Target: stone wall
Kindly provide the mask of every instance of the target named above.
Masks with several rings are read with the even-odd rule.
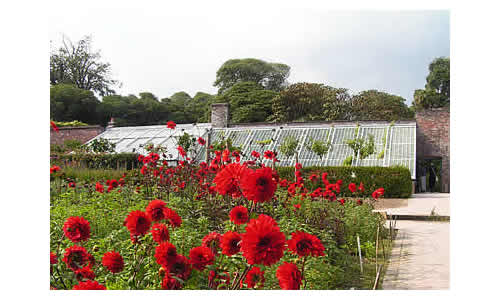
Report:
[[[80,127],[60,127],[58,132],[54,131],[51,127],[50,136],[50,144],[56,144],[60,145],[64,143],[64,141],[69,140],[77,140],[84,143],[90,140],[104,131],[104,128],[101,126],[84,126]]]
[[[444,192],[449,192],[450,188],[450,141],[449,136],[450,128],[450,113],[449,108],[436,108],[432,109],[429,109],[416,113],[417,132],[416,141],[417,160],[429,158],[442,158],[441,191]]]
[[[229,115],[229,104],[227,103],[213,103],[211,109],[211,123],[213,127],[217,128],[221,128],[228,127]]]

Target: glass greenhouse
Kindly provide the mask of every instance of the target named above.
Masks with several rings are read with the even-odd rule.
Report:
[[[367,139],[370,134],[374,137],[375,153],[363,159],[353,159],[352,166],[390,166],[401,165],[407,167],[411,172],[413,180],[415,179],[416,151],[416,123],[409,121],[392,123],[385,122],[335,123],[331,124],[295,123],[283,125],[264,124],[232,125],[226,128],[213,128],[210,123],[194,124],[178,124],[175,130],[169,129],[165,125],[126,127],[113,127],[108,129],[94,139],[104,138],[116,144],[115,152],[132,152],[145,154],[143,147],[148,144],[161,145],[166,149],[172,159],[176,159],[178,155],[176,147],[178,138],[186,133],[196,138],[201,137],[208,141],[208,134],[212,144],[230,137],[233,145],[241,149],[243,155],[248,157],[253,150],[262,153],[267,150],[278,150],[282,142],[289,136],[295,137],[299,142],[298,150],[300,163],[304,166],[340,166],[348,156],[355,156],[352,149],[347,145],[346,140],[357,138]],[[328,152],[322,159],[308,148],[312,140],[322,140],[329,146]],[[291,166],[295,163],[293,158],[286,158],[278,153],[279,166]],[[205,148],[197,145],[196,151],[191,154],[196,154],[196,159],[205,160]]]

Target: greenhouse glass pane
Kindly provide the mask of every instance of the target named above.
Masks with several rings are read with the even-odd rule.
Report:
[[[356,164],[358,166],[384,166],[384,159],[379,157],[384,149],[384,140],[386,136],[388,131],[388,127],[363,127],[360,129],[360,133],[359,137],[368,140],[369,135],[372,135],[374,137],[374,141],[375,149],[374,154],[369,155],[368,157],[362,160],[357,161]]]
[[[287,157],[283,155],[280,151],[280,147],[287,137],[292,137],[298,140],[299,144],[296,149],[300,154],[302,142],[304,139],[305,133],[307,129],[299,128],[294,129],[282,129],[276,140],[273,144],[273,148],[276,148],[278,153],[278,159],[281,161],[276,165],[281,166],[291,166],[295,164],[295,157]]]
[[[330,150],[327,156],[326,164],[329,166],[338,166],[342,165],[344,160],[349,156],[353,156],[354,153],[350,147],[346,144],[346,140],[356,138],[356,127],[339,127],[335,127],[335,131],[333,135],[333,139]]]
[[[415,178],[415,127],[408,127],[396,126],[392,128],[392,138],[390,142],[389,154],[389,158],[388,165],[393,166],[399,165],[407,167],[412,172],[412,178]]]
[[[270,149],[270,144],[268,145],[264,145],[257,143],[260,141],[264,141],[271,140],[276,132],[271,129],[257,129],[259,130],[254,130],[253,134],[254,135],[250,137],[250,140],[248,144],[244,149],[242,149],[244,153],[247,157],[250,157],[252,151],[256,151],[260,153],[261,153],[262,156],[265,151]]]
[[[311,145],[311,141],[318,140],[328,142],[331,138],[332,132],[331,134],[330,128],[310,128],[305,130],[303,145],[299,154],[299,160],[303,165],[310,166],[316,164],[323,165],[326,161],[328,154],[328,152],[322,160],[319,159],[321,158],[312,151],[307,148]]]

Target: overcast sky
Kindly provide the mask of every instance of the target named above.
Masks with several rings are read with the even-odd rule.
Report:
[[[271,62],[285,63],[291,67],[290,83],[303,82],[312,82],[347,88],[353,93],[370,89],[376,89],[402,96],[411,105],[414,89],[424,88],[429,63],[437,57],[450,55],[449,11],[355,11],[315,10],[308,9],[300,10],[245,10],[203,11],[173,10],[150,13],[143,10],[120,10],[97,12],[93,9],[83,9],[76,13],[53,12],[49,24],[49,37],[54,48],[60,45],[62,33],[75,41],[89,34],[93,36],[93,47],[100,50],[104,61],[111,63],[113,74],[124,85],[116,92],[126,95],[148,91],[160,98],[170,97],[175,92],[184,91],[193,96],[199,91],[215,94],[217,90],[213,85],[217,69],[228,59],[239,58],[256,58]]]

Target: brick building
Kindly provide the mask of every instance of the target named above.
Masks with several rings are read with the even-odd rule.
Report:
[[[54,144],[61,145],[67,140],[77,140],[83,143],[85,143],[102,133],[105,129],[101,126],[95,125],[97,126],[90,126],[68,127],[60,127],[59,132],[55,132],[55,131],[51,129],[50,134],[50,145]]]
[[[440,162],[440,174],[436,174],[439,179],[440,188],[441,192],[449,192],[450,188],[450,141],[449,137],[450,123],[450,112],[449,108],[433,108],[416,113],[417,134],[416,139],[417,173],[417,184],[420,188],[419,191],[429,191],[429,189],[423,181],[426,180],[425,176],[429,176],[429,169],[431,168],[430,172],[434,172],[435,168],[425,163],[431,161],[436,162]]]

